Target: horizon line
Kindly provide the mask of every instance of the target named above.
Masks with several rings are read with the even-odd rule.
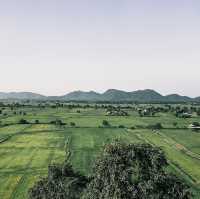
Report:
[[[78,89],[66,92],[66,93],[58,95],[49,95],[43,94],[39,92],[35,91],[23,91],[25,90],[19,91],[0,91],[0,93],[10,94],[13,93],[31,93],[41,95],[45,97],[61,97],[65,95],[69,94],[73,92],[85,92],[89,93],[90,92],[94,92],[98,94],[103,94],[108,91],[111,90],[115,90],[129,93],[133,92],[140,91],[150,90],[156,92],[161,95],[164,96],[174,95],[178,95],[184,97],[196,98],[200,96],[200,95],[197,95],[193,97],[189,95],[185,95],[179,94],[177,91],[176,93],[162,94],[162,92],[159,92],[155,89],[150,88],[144,89],[139,89],[130,91],[126,90],[113,88],[108,88],[110,89],[106,89],[102,92],[101,92],[94,90],[82,90]]]

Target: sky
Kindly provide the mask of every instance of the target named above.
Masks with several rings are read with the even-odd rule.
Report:
[[[100,92],[112,88],[130,91],[141,89],[153,89],[163,94],[176,93],[191,96],[200,96],[200,0],[194,0],[73,0],[0,0],[0,91],[4,92],[17,91],[29,91],[49,95],[62,95],[74,90],[94,90]]]

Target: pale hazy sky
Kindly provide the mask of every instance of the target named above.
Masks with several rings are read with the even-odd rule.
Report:
[[[200,0],[194,0],[0,0],[0,91],[31,91],[49,95],[61,95],[73,90],[94,90],[102,92],[109,88],[123,89],[129,91],[140,89],[151,88],[165,94],[177,92],[181,94],[193,96],[200,96]]]

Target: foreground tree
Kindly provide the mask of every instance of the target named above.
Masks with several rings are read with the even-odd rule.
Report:
[[[66,163],[62,165],[50,165],[48,169],[48,177],[42,179],[35,184],[34,187],[29,190],[29,199],[80,199],[80,196],[88,181],[88,179],[84,176],[79,173],[75,172],[72,168],[68,163]]]
[[[104,151],[102,155],[97,162],[94,168],[94,172],[93,177],[86,190],[85,190],[83,198],[86,199],[178,199],[187,199],[191,198],[191,194],[188,186],[183,183],[176,177],[174,175],[165,173],[164,169],[167,165],[167,161],[162,151],[160,148],[156,148],[146,144],[140,145],[134,145],[132,144],[128,145],[117,142],[106,146]]]

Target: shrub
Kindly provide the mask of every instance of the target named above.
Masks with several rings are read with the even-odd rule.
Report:
[[[20,119],[19,122],[19,124],[29,124],[29,122],[28,121],[24,119]]]
[[[70,126],[74,127],[75,126],[77,125],[73,122],[70,122]]]
[[[61,125],[59,126],[64,125],[66,124],[64,123],[60,120],[57,119],[52,121],[51,120],[50,124]]]
[[[39,120],[35,120],[35,124],[39,124],[40,123]]]
[[[146,126],[148,127],[146,128],[153,129],[157,129],[158,130],[163,128],[162,124],[161,123],[157,123],[155,124]]]
[[[110,126],[109,122],[107,120],[103,120],[102,123],[102,125],[107,127]]]

